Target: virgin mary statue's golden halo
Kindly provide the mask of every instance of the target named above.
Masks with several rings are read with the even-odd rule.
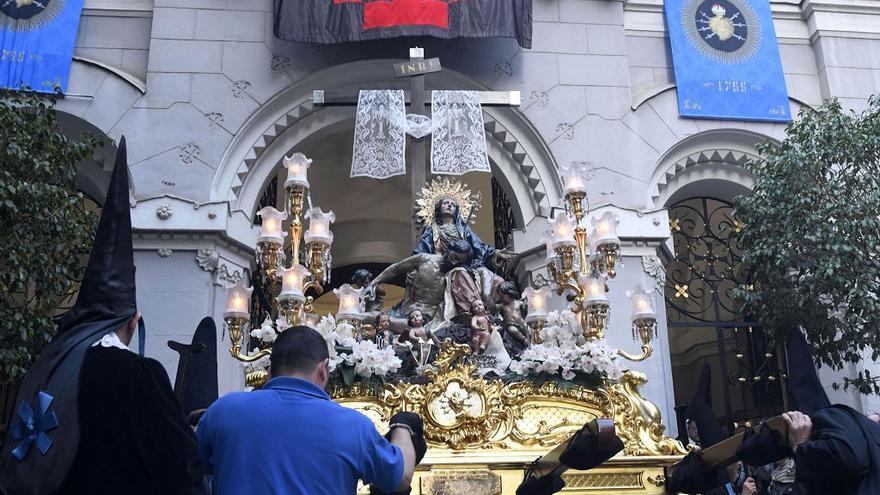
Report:
[[[434,222],[435,203],[445,198],[453,199],[459,206],[459,214],[464,222],[469,220],[471,224],[475,223],[476,213],[480,206],[479,201],[479,195],[474,194],[459,181],[445,177],[433,179],[430,184],[423,187],[417,198],[418,215],[423,225]]]

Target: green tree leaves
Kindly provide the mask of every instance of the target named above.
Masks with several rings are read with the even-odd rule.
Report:
[[[94,234],[96,216],[85,208],[83,195],[75,189],[76,163],[91,157],[98,143],[94,137],[86,135],[73,140],[60,131],[54,110],[55,98],[26,91],[0,92],[0,227],[0,353],[0,382],[13,382],[20,379],[55,332],[56,326],[52,318],[60,302],[75,289],[82,276],[84,258],[88,254]]]
[[[756,178],[753,194],[736,198],[736,214],[745,224],[739,240],[747,250],[745,258],[753,281],[752,289],[739,288],[735,294],[744,304],[746,312],[757,316],[764,326],[780,338],[794,325],[801,325],[807,333],[818,363],[840,369],[847,363],[860,361],[863,355],[880,356],[880,183],[880,100],[873,96],[862,114],[844,111],[836,100],[829,100],[816,111],[803,110],[787,129],[787,137],[783,143],[765,142],[757,147],[763,160],[749,163],[745,166]],[[845,379],[845,386],[855,386],[861,393],[880,393],[878,378],[862,371],[857,377]]]

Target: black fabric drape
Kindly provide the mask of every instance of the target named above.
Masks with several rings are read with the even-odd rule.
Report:
[[[171,388],[166,372],[158,361],[138,356],[130,351],[114,348],[93,347],[87,353],[81,370],[78,404],[80,415],[80,441],[71,469],[60,494],[120,495],[155,494],[190,494],[196,490],[201,474],[196,439]]]

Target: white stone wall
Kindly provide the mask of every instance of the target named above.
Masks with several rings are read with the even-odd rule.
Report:
[[[359,69],[380,73],[391,61],[346,65],[369,60],[406,58],[410,44],[425,46],[427,56],[439,56],[447,72],[429,79],[429,85],[454,82],[471,87],[521,91],[523,102],[518,112],[490,110],[490,148],[530,229],[515,234],[516,250],[540,248],[539,235],[560,195],[555,166],[585,159],[598,166],[589,190],[594,205],[615,205],[626,218],[620,229],[628,231],[626,265],[614,285],[619,293],[645,275],[639,261],[643,255],[655,255],[663,240],[633,211],[662,209],[674,194],[712,195],[751,184],[735,163],[752,152],[758,139],[784,137],[782,124],[679,119],[661,0],[534,0],[534,46],[526,51],[511,40],[394,40],[332,46],[287,43],[273,38],[270,0],[87,0],[79,33],[69,92],[59,108],[89,122],[113,138],[127,135],[136,227],[146,236],[138,241],[139,301],[152,331],[147,352],[160,358],[173,376],[176,362],[163,343],[169,338],[186,340],[202,316],[222,312],[216,273],[200,269],[194,258],[199,248],[223,251],[230,266],[247,267],[256,236],[248,221],[254,204],[241,204],[232,189],[265,183],[275,162],[265,156],[289,151],[282,145],[299,142],[296,136],[350,120],[352,110],[314,111],[303,100],[317,84],[335,84],[336,89],[363,76]],[[849,107],[859,108],[880,85],[880,3],[871,0],[772,1],[784,72],[794,111],[821,103],[823,97],[838,96]],[[669,361],[663,327],[656,357],[639,366],[652,378],[646,394],[671,418],[673,404]],[[612,342],[633,349],[625,319],[628,302],[616,295]],[[219,346],[222,390],[240,387],[240,369],[227,365],[226,344]],[[374,88],[400,85],[388,69],[387,81],[370,80]],[[162,205],[172,205],[173,217],[162,221],[154,212]],[[348,75],[332,68],[359,67]],[[159,248],[172,250],[171,256],[159,257]]]

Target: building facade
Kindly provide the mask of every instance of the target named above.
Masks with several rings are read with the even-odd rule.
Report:
[[[632,350],[625,290],[635,284],[654,284],[667,299],[653,358],[634,366],[650,377],[644,395],[658,405],[674,433],[675,404],[685,402],[702,361],[712,362],[724,377],[717,380],[718,413],[734,423],[748,412],[779,407],[781,374],[773,368],[773,352],[761,346],[759,327],[725,299],[725,290],[737,281],[740,247],[728,241],[735,223],[729,206],[734,196],[748,192],[752,179],[740,168],[763,139],[784,139],[784,124],[678,118],[675,81],[661,0],[534,0],[534,47],[525,50],[509,39],[401,39],[338,45],[284,43],[272,35],[272,0],[85,0],[67,95],[59,104],[63,124],[72,134],[84,130],[127,139],[140,306],[148,326],[146,354],[159,359],[174,377],[177,361],[166,340],[187,341],[205,314],[222,321],[226,284],[249,275],[256,243],[255,211],[276,193],[281,157],[300,150],[315,160],[309,177],[315,202],[337,212],[334,266],[381,265],[401,259],[410,252],[410,195],[408,177],[380,181],[348,178],[355,108],[314,106],[312,91],[404,87],[406,81],[393,78],[391,63],[407,58],[409,46],[424,46],[426,57],[440,57],[444,70],[427,76],[428,89],[517,90],[523,97],[519,108],[485,107],[484,112],[492,177],[466,177],[468,184],[496,197],[477,220],[484,239],[492,239],[493,224],[507,217],[514,250],[527,254],[518,273],[525,284],[541,273],[544,259],[542,236],[553,208],[562,204],[559,168],[573,161],[589,161],[596,167],[589,185],[591,208],[614,210],[620,217],[623,263],[613,287],[609,343]],[[857,111],[880,86],[880,2],[869,0],[771,0],[771,4],[792,113],[816,106],[832,95]],[[83,164],[79,187],[100,204],[116,151],[108,145],[93,163]],[[242,367],[226,355],[230,337],[219,331],[220,393],[243,388]],[[873,410],[868,398],[829,390],[835,400]],[[698,266],[708,254],[728,271],[713,278]]]

